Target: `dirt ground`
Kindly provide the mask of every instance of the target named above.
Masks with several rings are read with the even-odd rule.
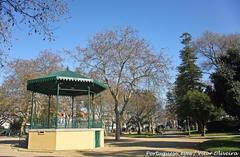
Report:
[[[32,156],[38,157],[55,156],[53,157],[62,156],[79,156],[96,157],[100,156],[105,157],[109,157],[136,156],[154,156],[152,155],[160,156],[160,154],[165,152],[172,153],[177,152],[177,154],[168,154],[168,156],[181,156],[179,155],[185,156],[180,152],[185,153],[190,153],[198,151],[198,144],[209,139],[200,137],[191,138],[183,136],[165,136],[149,138],[132,138],[122,137],[120,141],[116,142],[113,137],[105,137],[105,147],[92,150],[70,151],[65,151],[43,152],[31,152],[26,149],[17,147],[19,139],[11,137],[0,137],[0,156],[9,157],[15,156],[28,157],[34,157]]]

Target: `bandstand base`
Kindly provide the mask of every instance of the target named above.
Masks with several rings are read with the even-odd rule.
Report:
[[[51,150],[49,151],[56,150],[74,150],[89,149],[93,149],[99,147],[104,147],[104,130],[101,128],[97,128],[85,129],[75,128],[71,129],[67,128],[69,129],[31,129],[29,130],[28,141],[28,149],[31,150]]]

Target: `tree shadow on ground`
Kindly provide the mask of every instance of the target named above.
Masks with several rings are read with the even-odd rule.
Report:
[[[133,141],[129,142],[116,142],[109,144],[116,147],[143,147],[160,148],[179,148],[183,149],[184,148],[188,149],[197,148],[199,142],[186,142],[170,141]]]
[[[140,150],[138,149],[136,150],[127,150],[110,152],[106,152],[90,151],[78,151],[81,155],[89,157],[127,157],[125,156],[134,157],[151,156],[159,156],[178,157],[185,157],[185,155],[184,155],[179,152],[170,152],[166,151],[152,150],[144,149]],[[202,155],[200,155],[194,154],[194,157],[202,157]],[[205,155],[205,157],[213,157],[211,156]]]
[[[200,149],[205,150],[210,149],[214,149],[222,147],[230,151],[235,151],[240,153],[240,139],[239,141],[237,140],[208,140],[210,141],[206,141],[200,144]]]
[[[60,156],[56,155],[48,154],[50,155],[44,155],[46,156],[43,155],[39,155],[33,157],[58,157]]]
[[[205,136],[201,137],[197,137],[191,136],[188,138],[193,139],[205,139],[207,140],[216,139],[220,137],[205,137],[207,136],[203,137]]]
[[[133,134],[133,137],[123,136],[125,137],[132,138],[183,138],[188,136],[186,135],[151,135],[146,137],[142,136],[144,137],[141,137],[141,135],[138,135],[134,136]]]
[[[0,143],[1,144],[8,144],[13,145],[18,144],[19,140],[13,140],[3,139],[5,140],[1,140]]]
[[[184,139],[181,140],[183,141],[146,141],[140,140],[137,138],[128,138],[126,139],[120,139],[119,141],[115,141],[115,139],[105,139],[106,147],[114,148],[112,149],[107,149],[106,151],[99,149],[100,150],[84,151],[76,151],[79,153],[84,156],[95,157],[95,156],[104,157],[114,157],[135,156],[144,156],[148,155],[145,153],[149,152],[153,152],[161,153],[165,152],[165,153],[171,150],[171,148],[178,149],[194,149],[198,150],[199,144],[199,142],[192,142],[184,141]],[[166,152],[165,150],[159,150],[159,148],[166,148]],[[132,149],[130,148],[128,149],[127,147],[132,147]],[[160,156],[158,155],[151,155],[154,156]],[[134,147],[138,147],[139,148],[134,148]],[[178,155],[173,155],[176,156],[180,156]],[[175,152],[170,152],[173,153]]]
[[[128,138],[126,139],[122,139],[118,140],[112,139],[104,139],[105,143],[110,143],[114,142],[118,143],[123,142],[129,142],[134,140],[134,138]]]
[[[21,139],[16,140],[6,139],[2,139],[1,141],[0,139],[0,144],[8,144],[12,146],[10,147],[17,148],[27,148],[27,144],[25,140]]]
[[[146,153],[149,152],[154,152],[152,153],[157,152],[153,150],[125,150],[123,151],[118,151],[110,152],[106,152],[90,151],[78,151],[81,155],[91,157],[118,157],[132,156],[136,157],[141,156],[146,156]],[[159,153],[164,151],[156,151]]]

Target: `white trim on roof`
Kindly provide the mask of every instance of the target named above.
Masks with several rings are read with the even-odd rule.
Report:
[[[60,76],[62,77],[57,77],[57,80],[66,80],[73,81],[86,82],[93,82],[94,80],[93,79],[81,78],[68,77],[64,77]]]

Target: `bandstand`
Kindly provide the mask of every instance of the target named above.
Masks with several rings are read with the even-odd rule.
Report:
[[[100,93],[106,89],[105,85],[99,81],[88,78],[76,72],[71,71],[67,69],[68,70],[51,73],[45,76],[30,80],[27,83],[27,90],[32,91],[32,96],[31,101],[32,105],[31,114],[31,123],[28,135],[28,149],[33,150],[68,150],[91,149],[104,146],[104,131],[102,121],[102,98]],[[36,114],[36,94],[39,93],[47,96],[47,107],[44,112]],[[70,112],[63,111],[63,108],[61,103],[60,96],[67,97],[71,102],[69,104]],[[84,102],[85,110],[81,111],[76,109],[77,104],[76,99],[80,97],[85,97]]]

